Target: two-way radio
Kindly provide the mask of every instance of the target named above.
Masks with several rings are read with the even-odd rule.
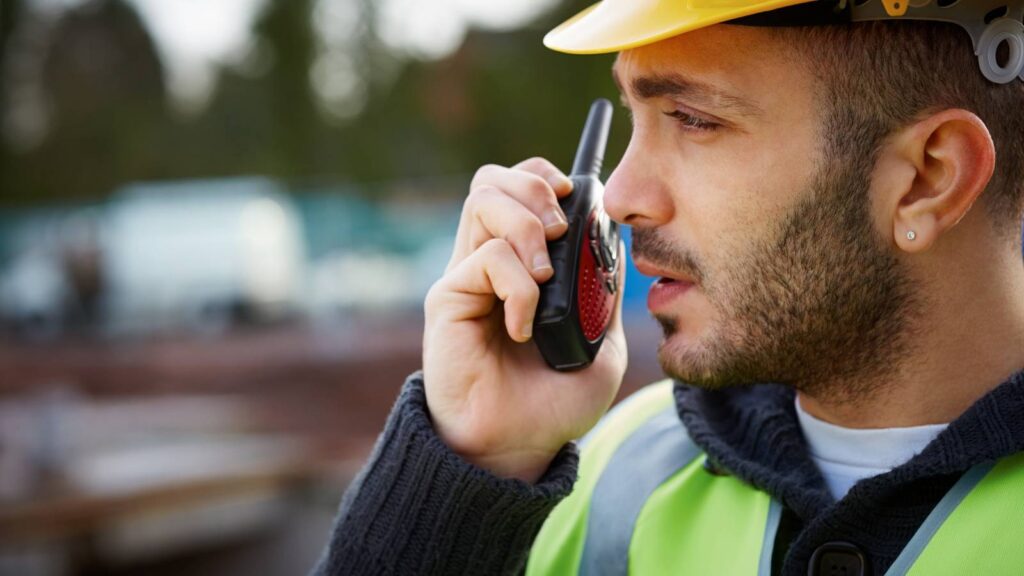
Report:
[[[583,368],[592,362],[599,350],[613,316],[619,286],[618,281],[620,235],[618,225],[608,217],[603,208],[603,185],[599,178],[612,115],[612,105],[607,99],[598,99],[592,104],[581,138],[570,177],[574,185],[572,193],[559,201],[568,221],[568,230],[563,236],[547,243],[555,275],[540,286],[540,298],[534,322],[534,338],[543,357],[552,368],[565,371]]]

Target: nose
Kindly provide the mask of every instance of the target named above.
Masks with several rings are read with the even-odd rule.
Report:
[[[656,227],[672,221],[674,209],[669,187],[664,180],[665,171],[659,169],[656,155],[645,150],[635,133],[622,159],[609,178],[605,186],[604,205],[606,211],[612,219],[620,223],[636,227]]]

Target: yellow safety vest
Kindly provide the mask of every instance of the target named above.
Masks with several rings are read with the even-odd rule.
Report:
[[[705,455],[689,440],[677,414],[670,380],[643,388],[610,412],[583,442],[578,479],[573,492],[554,509],[537,536],[527,564],[527,576],[663,575],[768,576],[771,572],[772,549],[783,507],[767,494],[731,476],[712,475],[704,469]],[[1024,575],[1024,452],[993,463],[976,467],[966,473],[932,511],[885,576]]]

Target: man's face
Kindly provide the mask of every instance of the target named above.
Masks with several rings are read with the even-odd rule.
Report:
[[[642,273],[662,277],[652,288],[648,306],[666,333],[658,355],[666,373],[693,384],[714,387],[772,381],[788,383],[802,390],[836,392],[851,396],[874,385],[891,367],[904,342],[911,297],[899,262],[873,224],[869,190],[873,161],[872,145],[855,151],[841,138],[830,138],[827,130],[842,130],[842,115],[820,101],[817,82],[794,55],[764,30],[737,26],[716,26],[620,54],[614,73],[635,120],[629,149],[607,183],[605,203],[612,218],[634,227],[633,255]],[[858,382],[855,388],[834,389],[835,381]]]

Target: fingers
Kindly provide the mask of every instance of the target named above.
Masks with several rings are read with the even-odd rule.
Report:
[[[558,203],[558,198],[568,195],[572,189],[572,182],[545,159],[535,158],[523,162],[510,169],[498,167],[484,167],[474,180],[476,186],[492,185],[498,187],[525,206],[543,221],[545,228],[563,231],[566,223],[565,216]]]
[[[571,180],[561,171],[546,159],[539,157],[534,157],[519,163],[512,168],[534,174],[542,178],[548,183],[555,193],[558,198],[566,196],[572,191],[573,185]]]
[[[476,190],[471,211],[473,219],[467,223],[471,228],[468,250],[475,250],[491,239],[498,238],[505,240],[510,244],[525,267],[538,282],[546,281],[553,272],[546,244],[548,235],[541,220],[523,205],[494,186],[484,185]]]
[[[539,297],[539,287],[509,242],[501,239],[491,239],[457,265],[431,288],[426,300],[425,309],[428,323],[432,323],[438,315],[444,315],[446,320],[453,322],[478,319],[490,313],[495,305],[495,295],[503,302],[505,328],[510,337],[517,342],[527,342],[532,336],[532,327]]]
[[[558,203],[558,199],[572,193],[572,181],[549,162],[541,158],[531,158],[511,168],[490,165],[480,168],[475,175],[463,209],[453,254],[445,275],[431,290],[426,303],[427,318],[443,312],[452,321],[477,319],[490,313],[495,305],[495,294],[503,303],[506,330],[513,341],[524,342],[530,339],[539,294],[538,284],[550,278],[553,273],[546,243],[563,235],[568,228],[565,216]]]
[[[533,269],[538,245],[543,246],[546,254],[546,241],[561,237],[568,227],[565,216],[558,203],[558,198],[572,192],[572,182],[548,161],[540,158],[533,158],[510,168],[490,165],[480,168],[473,179],[469,195],[464,205],[455,247],[449,270],[490,238],[504,238],[512,244],[528,269]],[[523,209],[514,208],[508,200],[519,204]]]

